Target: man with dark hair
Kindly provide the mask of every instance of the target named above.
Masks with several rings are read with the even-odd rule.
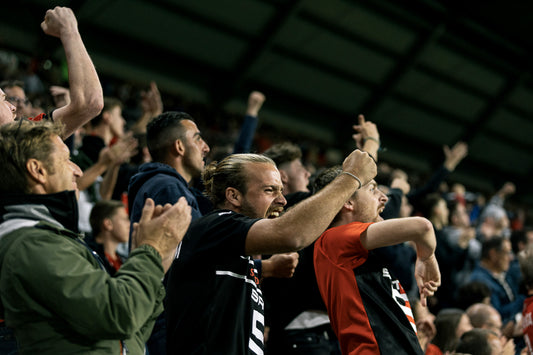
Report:
[[[426,307],[426,297],[432,296],[440,284],[440,274],[435,254],[436,240],[431,222],[425,218],[411,217],[384,220],[380,215],[387,201],[386,195],[378,189],[375,180],[370,180],[353,193],[345,198],[328,228],[315,243],[314,264],[318,286],[327,308],[332,327],[338,339],[343,354],[379,353],[410,354],[423,354],[416,333],[416,329],[411,308],[404,290],[393,274],[394,270],[389,271],[383,259],[373,250],[378,248],[409,241],[415,242],[417,257],[415,268],[415,278],[418,286],[422,305]],[[318,191],[325,189],[344,171],[339,167],[333,167],[320,174],[314,182]]]
[[[199,177],[204,168],[204,160],[210,149],[207,143],[203,139],[199,130],[191,116],[184,112],[171,112],[162,113],[154,118],[147,124],[146,131],[147,146],[153,161],[141,165],[138,172],[130,180],[128,191],[128,201],[130,214],[131,226],[138,221],[142,213],[143,201],[147,198],[151,198],[158,204],[175,203],[180,197],[184,197],[191,208],[192,220],[199,218],[202,214],[196,197],[190,189],[189,184],[193,178]],[[164,354],[166,333],[164,314],[157,321],[152,335],[147,344],[150,353]]]
[[[511,244],[509,240],[502,237],[494,237],[484,241],[482,245],[481,260],[479,264],[473,271],[470,277],[470,281],[477,281],[484,282],[491,290],[491,295],[490,300],[492,305],[500,314],[505,325],[510,321],[515,321],[515,316],[522,312],[522,308],[525,297],[518,292],[519,287],[509,276],[507,272],[512,258]]]
[[[263,354],[264,303],[251,255],[260,254],[271,254],[298,250],[312,243],[329,223],[346,198],[376,175],[376,165],[368,154],[360,151],[355,151],[344,160],[344,173],[320,193],[303,201],[281,216],[286,201],[282,193],[283,186],[279,172],[271,159],[262,155],[252,154],[234,154],[217,163],[213,162],[205,170],[202,176],[208,194],[216,210],[193,222],[182,244],[179,257],[175,260],[169,273],[167,307],[167,349],[169,353],[236,354]]]
[[[181,240],[190,222],[190,209],[183,199],[174,205],[155,206],[152,200],[147,200],[140,222],[134,228],[135,248],[114,278],[105,272],[101,263],[77,232],[76,181],[82,172],[69,158],[69,150],[60,138],[62,131],[58,125],[41,122],[37,123],[21,120],[0,127],[0,164],[3,170],[0,179],[0,314],[7,326],[13,328],[18,341],[20,352],[28,354],[87,353],[96,354],[143,353],[145,341],[156,317],[161,311],[164,294],[161,279],[173,258],[176,246]]]
[[[208,145],[203,139],[200,131],[189,114],[182,112],[165,112],[148,123],[147,128],[147,145],[152,157],[152,162],[141,165],[137,174],[132,177],[128,191],[129,209],[132,223],[138,221],[142,211],[143,201],[149,196],[158,204],[174,203],[183,195],[191,207],[193,220],[201,216],[196,198],[189,188],[189,182],[194,178],[199,177],[204,168],[204,160],[210,149]]]

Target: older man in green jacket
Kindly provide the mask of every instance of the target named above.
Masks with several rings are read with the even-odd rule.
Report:
[[[134,237],[137,246],[114,277],[109,276],[104,270],[98,257],[84,242],[77,232],[76,180],[82,173],[70,160],[68,149],[61,139],[61,127],[48,123],[35,123],[21,121],[1,126],[0,131],[0,165],[3,171],[0,177],[0,314],[8,327],[14,328],[21,354],[56,354],[60,353],[109,354],[143,354],[145,342],[157,316],[162,310],[162,302],[165,292],[161,281],[173,258],[174,252],[190,223],[190,208],[184,199],[171,206],[155,206],[152,200],[147,200],[141,219],[135,228]]]

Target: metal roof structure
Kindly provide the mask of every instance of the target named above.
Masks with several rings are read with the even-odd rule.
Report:
[[[469,155],[458,167],[453,177],[474,189],[490,192],[506,181],[515,181],[520,200],[533,203],[533,187],[529,178],[533,176],[533,84],[532,75],[533,23],[529,18],[533,10],[533,3],[518,1],[448,1],[426,0],[399,1],[299,0],[87,0],[83,1],[53,1],[54,5],[72,7],[77,16],[82,37],[100,73],[126,79],[155,80],[162,90],[185,93],[200,100],[213,102],[222,107],[230,107],[254,88],[266,93],[268,100],[262,118],[283,129],[303,132],[323,143],[343,147],[351,147],[351,126],[360,112],[378,125],[383,143],[388,149],[380,157],[387,162],[420,171],[428,171],[443,160],[442,146],[462,140],[469,144]],[[51,2],[42,0],[20,0],[6,4],[0,16],[0,47],[26,54],[41,53],[58,58],[62,52],[59,41],[45,37],[38,26]]]

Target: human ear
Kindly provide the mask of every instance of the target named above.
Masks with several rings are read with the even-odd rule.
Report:
[[[175,139],[174,146],[175,150],[178,154],[182,156],[185,155],[185,147],[183,142],[181,139],[177,139],[176,141]]]
[[[44,166],[42,162],[36,159],[32,158],[26,162],[26,169],[29,176],[31,180],[38,184],[44,185],[47,181],[48,173]]]
[[[239,207],[241,206],[242,195],[241,194],[237,189],[232,187],[227,187],[225,193],[226,199],[230,204],[234,206]]]
[[[103,227],[104,230],[109,231],[113,229],[113,224],[110,218],[105,218],[102,223]]]
[[[353,211],[355,207],[355,201],[351,198],[344,203],[343,208],[350,211]]]

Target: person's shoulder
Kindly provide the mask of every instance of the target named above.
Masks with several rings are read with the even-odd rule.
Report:
[[[41,221],[35,225],[21,228],[5,236],[5,242],[9,242],[12,246],[9,250],[9,254],[16,258],[20,257],[25,259],[32,260],[43,257],[46,258],[50,257],[49,253],[54,252],[67,246],[70,248],[77,235],[73,232],[63,229],[51,224]]]
[[[226,228],[233,228],[239,225],[250,226],[254,223],[261,219],[255,219],[230,210],[218,209],[219,210],[214,210],[199,218],[191,222],[190,229],[198,228],[207,229],[211,229],[215,232],[223,230]]]
[[[146,183],[155,184],[153,183],[177,184],[181,185],[188,186],[185,180],[175,169],[168,165],[162,163],[154,162],[146,163],[140,166],[137,174],[134,175],[134,179]]]
[[[188,186],[185,181],[176,170],[165,164],[157,163],[145,163],[139,167],[137,173],[133,175],[129,184],[130,188],[136,188],[140,190],[154,189],[157,190],[166,189],[179,186],[184,189]]]
[[[347,230],[361,230],[361,233],[362,232],[368,228],[372,223],[354,221],[346,224],[341,225],[328,228],[324,234],[329,233],[335,234],[336,233],[341,233]]]
[[[470,275],[470,280],[473,281],[485,281],[493,278],[491,274],[487,269],[480,265],[477,265],[473,270],[471,274]]]
[[[231,210],[227,210],[217,209],[208,213],[196,220],[191,223],[198,224],[200,224],[205,223],[211,221],[222,221],[237,218],[240,216],[242,216],[246,218],[250,218],[237,213]]]
[[[352,243],[359,239],[360,235],[367,230],[372,223],[354,222],[350,223],[332,227],[328,229],[321,235],[317,241],[320,244],[324,246],[330,244],[348,243]]]

